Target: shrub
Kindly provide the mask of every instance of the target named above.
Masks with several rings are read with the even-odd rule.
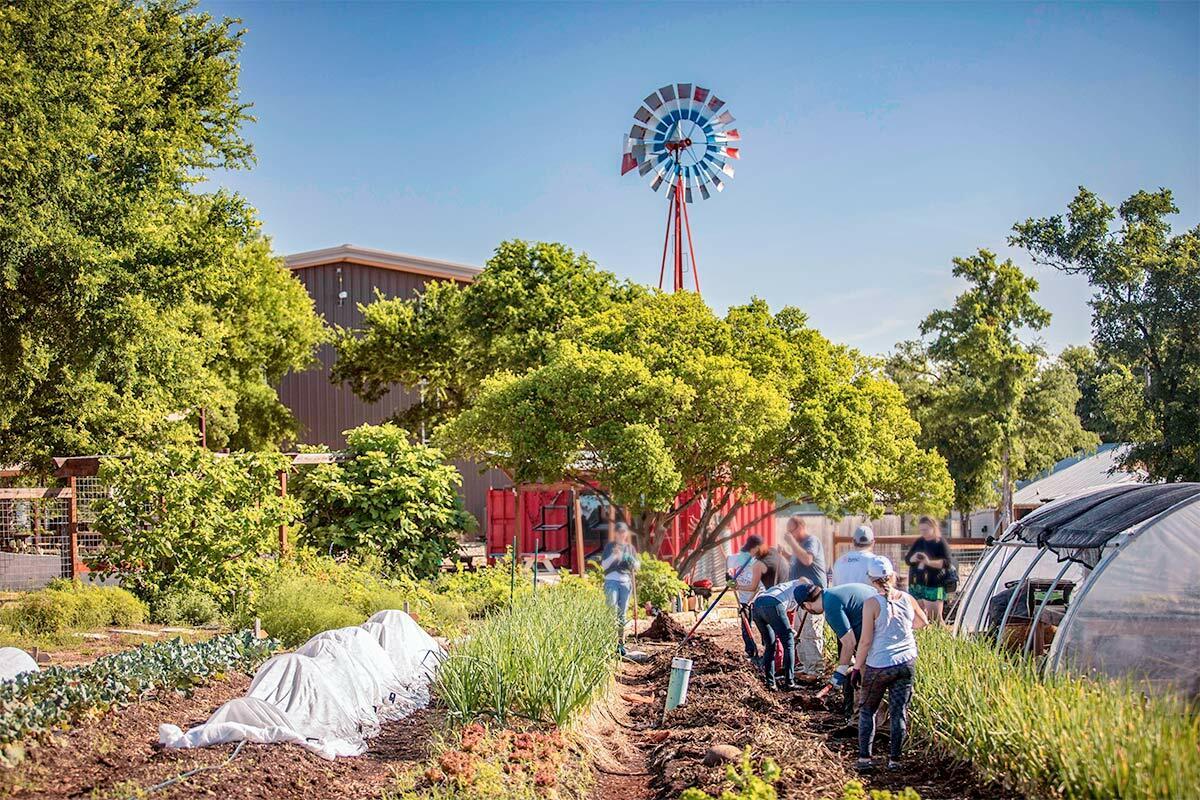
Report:
[[[435,691],[449,709],[451,716],[463,721],[486,715],[503,723],[511,715],[563,725],[607,687],[615,665],[617,630],[601,591],[575,584],[551,587],[518,600],[509,611],[496,612],[474,628],[471,636],[451,651],[435,678]]]
[[[196,589],[177,588],[161,594],[153,610],[153,617],[157,622],[167,625],[178,625],[182,624],[201,626],[212,624],[220,619],[220,610],[215,600],[207,594]]]
[[[14,607],[6,613],[6,622],[21,633],[33,635],[55,634],[74,629],[89,630],[113,625],[125,626],[143,623],[147,615],[145,605],[126,590],[113,586],[95,586],[63,580],[51,581],[46,589],[23,594]]]
[[[393,424],[365,425],[346,432],[348,459],[342,463],[320,464],[302,476],[295,484],[307,507],[303,540],[323,552],[332,548],[353,554],[376,553],[382,556],[389,569],[423,578],[435,575],[442,560],[455,549],[458,535],[470,526],[470,517],[457,493],[462,478],[454,467],[445,463],[439,450],[410,442],[407,432]]]
[[[522,566],[518,567],[514,581],[510,546],[504,558],[498,559],[494,565],[481,567],[475,570],[468,570],[460,563],[453,571],[441,573],[435,581],[433,587],[436,592],[453,597],[464,605],[468,614],[474,618],[508,606],[513,598],[523,596],[532,592],[532,571]]]
[[[740,765],[729,764],[726,768],[726,780],[730,782],[733,788],[722,793],[719,800],[776,800],[778,794],[774,784],[780,779],[781,771],[773,759],[765,759],[762,763],[760,776],[751,760],[750,747],[743,749]],[[712,796],[699,789],[689,787],[680,796],[680,800],[715,800]]]
[[[77,611],[78,601],[74,594],[63,590],[47,589],[23,594],[14,607],[6,616],[9,624],[21,633],[35,635],[60,633],[72,627]]]
[[[221,456],[196,447],[171,446],[150,451],[136,451],[128,457],[103,460],[99,479],[111,489],[111,496],[96,502],[96,526],[102,535],[102,548],[91,564],[97,571],[116,574],[137,596],[156,606],[160,595],[173,590],[198,590],[216,599],[223,610],[232,614],[251,599],[261,577],[271,569],[271,561],[260,556],[277,550],[277,528],[298,516],[299,502],[293,497],[279,497],[277,473],[289,467],[288,457],[277,453],[237,453]]]
[[[674,599],[689,590],[687,584],[679,578],[674,568],[667,562],[647,553],[641,556],[641,566],[636,575],[637,591],[637,602],[641,604],[650,603],[652,607],[662,610],[671,610]]]
[[[331,629],[356,625],[364,622],[364,615],[359,609],[347,603],[345,594],[336,584],[291,570],[281,570],[262,593],[258,603],[258,612],[263,628],[286,646],[292,647],[300,645],[317,633]]]
[[[1002,652],[984,641],[955,638],[942,629],[932,628],[919,633],[920,659],[912,708],[914,736],[974,766],[987,778],[998,780],[1029,796],[1084,800],[1119,797],[1125,800],[1153,800],[1193,796],[1200,783],[1200,719],[1184,704],[1168,698],[1147,698],[1130,685],[1061,676],[1040,677],[1035,662]]]

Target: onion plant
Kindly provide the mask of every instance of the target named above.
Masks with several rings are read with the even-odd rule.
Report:
[[[984,776],[996,779],[1033,798],[1152,800],[1194,796],[1200,786],[1200,719],[1195,709],[1176,699],[1146,696],[1130,684],[1061,676],[1041,677],[1034,662],[1001,652],[985,641],[954,638],[942,629],[926,629],[919,636],[920,653],[912,712],[914,735],[974,765]]]
[[[512,608],[495,612],[476,625],[469,637],[456,645],[438,671],[434,690],[460,722],[487,715],[502,723],[512,716],[564,725],[607,686],[616,663],[617,636],[615,616],[598,589],[572,582],[517,599]]]

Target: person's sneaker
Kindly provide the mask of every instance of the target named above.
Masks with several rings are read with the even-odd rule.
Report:
[[[897,771],[903,769],[903,764],[897,760],[889,759],[887,763],[887,770],[892,771]]]
[[[870,758],[858,758],[855,763],[855,770],[862,773],[872,772],[874,769],[874,764]]]
[[[785,680],[781,685],[782,690],[787,691],[794,691],[800,688],[798,684],[793,680]]]
[[[773,692],[778,690],[777,683],[773,680],[764,680],[764,685],[767,691]]]

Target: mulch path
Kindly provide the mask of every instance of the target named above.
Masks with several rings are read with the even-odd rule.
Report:
[[[640,643],[636,646],[653,654],[653,659],[644,665],[623,664],[618,677],[617,705],[630,724],[613,732],[628,737],[634,753],[619,776],[598,770],[594,797],[627,800],[675,800],[684,789],[695,786],[717,797],[727,785],[724,766],[707,766],[702,762],[711,745],[751,746],[754,760],[771,756],[783,770],[777,787],[780,799],[815,800],[841,797],[845,782],[858,779],[869,789],[901,789],[910,785],[926,800],[1020,800],[1020,796],[994,784],[979,782],[968,766],[925,751],[906,753],[906,768],[897,772],[880,771],[863,777],[853,770],[857,739],[847,735],[838,697],[819,704],[811,699],[821,684],[793,693],[768,692],[744,657],[736,625],[708,626],[709,635],[697,635],[681,653],[694,661],[686,705],[662,716],[674,644]],[[886,754],[886,732],[881,730],[875,751]]]
[[[69,798],[113,798],[142,797],[147,788],[198,767],[214,767],[154,793],[153,798],[219,797],[223,800],[258,800],[262,798],[371,798],[393,788],[396,769],[425,759],[433,730],[441,726],[437,711],[423,711],[384,726],[380,735],[370,740],[370,750],[362,757],[325,761],[293,745],[245,745],[235,760],[225,765],[236,745],[192,750],[164,750],[157,745],[158,724],[168,721],[185,729],[202,722],[223,702],[245,694],[251,679],[247,675],[235,674],[222,681],[195,690],[190,696],[172,692],[144,700],[58,736],[54,742],[31,748],[25,761],[14,769],[0,770],[0,796],[54,800]]]

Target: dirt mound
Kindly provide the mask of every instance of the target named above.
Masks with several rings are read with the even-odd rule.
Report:
[[[654,618],[653,623],[644,633],[640,634],[641,638],[653,641],[681,641],[687,634],[687,630],[666,613],[661,613]]]

